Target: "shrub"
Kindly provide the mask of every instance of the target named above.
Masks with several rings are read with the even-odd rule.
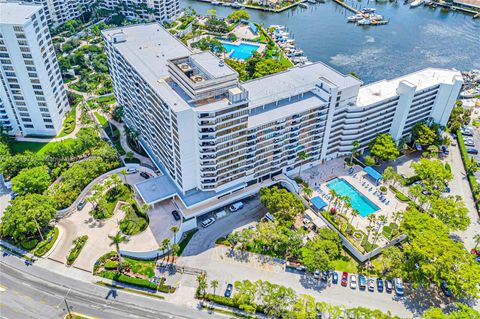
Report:
[[[108,260],[109,261],[105,262],[104,267],[105,269],[110,270],[117,269],[119,265],[119,262],[118,261]]]
[[[132,277],[119,273],[117,273],[109,271],[105,271],[100,274],[100,275],[105,278],[113,280],[119,282],[127,284],[154,290],[157,290],[157,284],[151,282],[145,279],[138,278]]]
[[[387,191],[387,187],[386,187],[382,185],[383,186],[379,186],[381,187],[379,188],[381,192],[386,192]]]
[[[229,298],[224,296],[219,295],[207,294],[204,297],[204,299],[223,305],[233,307],[238,307],[238,306],[233,298]]]
[[[110,251],[112,252],[107,253],[99,258],[94,265],[93,273],[95,274],[100,266],[105,263],[105,261],[113,257],[117,256],[117,253],[114,251]]]
[[[410,202],[410,199],[405,195],[394,187],[392,186],[388,187],[394,192],[397,199],[403,202]]]
[[[74,262],[80,253],[85,244],[88,239],[88,237],[89,236],[85,235],[78,238],[74,241],[75,245],[74,246],[67,257],[67,264],[70,265]]]
[[[52,247],[56,241],[58,237],[59,233],[59,231],[57,227],[55,227],[53,231],[53,234],[49,234],[47,238],[43,241],[38,244],[36,250],[35,248],[34,254],[35,256],[40,257],[46,254]],[[51,235],[51,240],[49,240],[49,239]]]
[[[20,246],[24,249],[29,251],[36,247],[38,243],[38,240],[34,238],[32,239],[25,240],[21,242],[20,241]]]

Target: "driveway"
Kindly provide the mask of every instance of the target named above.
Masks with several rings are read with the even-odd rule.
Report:
[[[183,252],[181,257],[195,257],[207,251],[215,246],[215,240],[223,236],[230,234],[233,230],[241,228],[261,219],[267,211],[260,202],[258,196],[252,198],[248,198],[242,201],[245,205],[243,209],[233,213],[229,213],[224,217],[218,220],[213,224],[207,228],[199,227],[199,231],[195,233],[190,242]],[[198,226],[204,220],[210,217],[214,214],[210,213],[198,218]],[[185,258],[185,265],[189,265],[188,258]]]
[[[167,238],[172,240],[173,234],[170,230],[172,226],[176,226],[180,227],[180,221],[175,221],[171,213],[174,210],[178,210],[171,200],[166,200],[156,204],[148,211],[149,221],[149,228],[156,240],[160,246],[163,239]]]

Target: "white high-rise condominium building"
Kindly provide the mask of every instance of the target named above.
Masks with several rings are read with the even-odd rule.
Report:
[[[44,10],[41,5],[23,4],[12,2],[0,2],[0,125],[12,135],[38,135],[55,136],[61,129],[63,116],[69,108],[68,100],[48,28]]]
[[[94,4],[95,0],[24,0],[23,2],[33,3],[42,5],[48,22],[51,26],[56,27],[70,20],[77,19],[84,13]]]
[[[408,135],[415,122],[430,119],[445,125],[463,82],[459,71],[439,69],[427,69],[391,80],[386,80],[363,86],[361,81],[351,76],[342,74],[322,63],[315,63],[243,83],[238,80],[238,74],[214,55],[208,52],[194,53],[158,24],[146,24],[103,31],[117,102],[125,107],[125,123],[140,134],[141,143],[164,175],[139,184],[135,187],[147,203],[154,203],[170,197],[175,198],[184,215],[198,215],[221,205],[249,189],[257,188],[273,178],[278,180],[299,170],[302,163],[316,164],[350,153],[353,140],[359,140],[363,149],[379,133],[389,133],[397,140]],[[307,161],[298,160],[300,151],[309,155]]]
[[[136,18],[148,21],[156,21],[162,23],[176,19],[180,13],[180,0],[102,0],[100,3],[100,7],[106,10],[121,12],[124,15],[129,19],[133,19]]]

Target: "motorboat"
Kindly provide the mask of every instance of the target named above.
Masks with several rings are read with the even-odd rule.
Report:
[[[355,22],[360,20],[364,18],[364,16],[360,14],[355,14],[357,15],[347,17],[348,22]]]
[[[424,2],[424,0],[416,0],[411,3],[410,4],[410,8],[414,8],[419,6],[423,4]]]
[[[233,2],[235,3],[232,3],[231,7],[232,5],[232,7],[237,9],[242,8],[242,5],[237,2]]]
[[[372,14],[371,16],[370,14],[370,19],[375,20],[383,20],[383,16],[378,14]]]
[[[308,0],[306,1],[312,4],[315,4],[316,2],[316,0]]]
[[[366,13],[373,13],[377,10],[374,8],[363,8],[361,11],[361,12]]]
[[[365,19],[362,19],[358,21],[357,22],[358,25],[369,25],[371,24],[371,20],[367,18],[363,18]]]
[[[219,5],[222,3],[218,2],[220,1],[214,0],[210,3],[213,5]]]
[[[307,9],[308,7],[308,5],[304,3],[300,3],[299,6],[302,8]]]

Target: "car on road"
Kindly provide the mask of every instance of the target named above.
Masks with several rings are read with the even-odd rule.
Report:
[[[356,289],[357,285],[356,275],[355,274],[351,274],[350,277],[350,288],[352,289]]]
[[[377,278],[377,291],[379,292],[383,292],[384,287],[383,280],[381,278]]]
[[[243,208],[244,206],[243,202],[237,202],[233,204],[229,207],[230,212],[235,212]]]
[[[140,174],[140,176],[141,176],[146,179],[149,179],[151,176],[147,173],[142,171]]]
[[[385,282],[385,288],[387,293],[391,293],[393,289],[393,283],[391,279],[386,279]]]
[[[360,291],[361,290],[365,290],[366,286],[366,277],[364,275],[360,274],[358,277],[358,282]]]
[[[343,272],[342,274],[341,285],[345,287],[347,286],[348,280],[348,274],[347,272]]]
[[[337,284],[338,282],[338,273],[335,271],[333,271],[332,278],[332,282],[333,284]]]
[[[404,295],[404,291],[403,282],[401,278],[396,277],[393,282],[394,284],[395,293],[400,296],[402,296]]]
[[[130,168],[129,168],[125,171],[127,171],[127,174],[133,174],[137,172],[137,169],[132,167]]]
[[[232,284],[228,284],[224,294],[225,297],[230,298],[232,293],[233,287],[233,285]]]
[[[375,280],[373,278],[369,278],[368,281],[368,290],[372,292],[374,292],[375,288]]]
[[[215,221],[216,220],[212,217],[210,218],[209,218],[201,223],[202,227],[206,228],[213,224]]]
[[[478,155],[479,151],[477,149],[473,148],[467,148],[466,151],[468,154],[477,155]]]
[[[181,220],[181,217],[178,211],[174,210],[171,212],[171,213],[175,220],[177,221]]]
[[[86,200],[84,199],[80,201],[77,206],[77,210],[80,211],[83,209],[86,203]]]
[[[446,297],[452,297],[453,295],[447,284],[445,280],[440,284],[440,287]]]

